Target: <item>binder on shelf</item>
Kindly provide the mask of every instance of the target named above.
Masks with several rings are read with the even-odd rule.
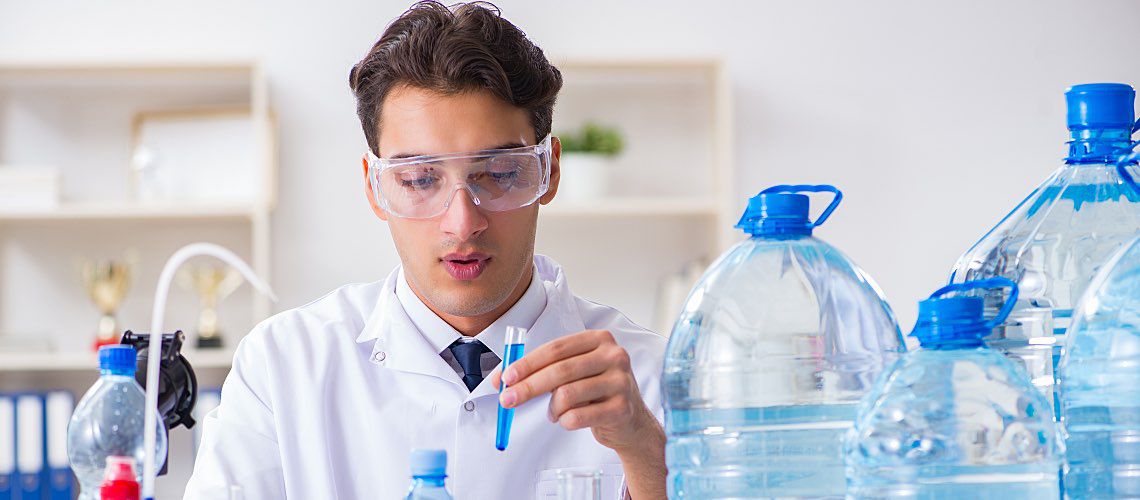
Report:
[[[16,484],[14,497],[21,500],[30,499],[41,499],[43,494],[44,460],[44,401],[42,396],[37,394],[23,394],[16,397],[16,414],[15,423],[17,431],[15,440],[16,450]]]
[[[15,419],[15,402],[12,396],[0,393],[0,500],[15,500],[15,481],[16,450],[15,441],[16,436]]]
[[[74,476],[70,467],[67,450],[67,436],[68,426],[74,407],[74,400],[72,395],[66,391],[58,390],[47,393],[45,401],[45,434],[46,484],[49,493],[44,498],[51,500],[70,500],[74,498],[75,485]]]

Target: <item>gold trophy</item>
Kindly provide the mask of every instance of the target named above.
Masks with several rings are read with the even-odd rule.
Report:
[[[128,262],[118,262],[110,260],[84,263],[82,267],[82,272],[83,283],[89,295],[102,315],[100,319],[94,346],[95,350],[104,345],[117,344],[119,340],[119,331],[115,313],[129,289],[132,267],[128,258]]]
[[[180,270],[176,278],[182,287],[197,294],[199,299],[201,310],[199,316],[197,328],[197,348],[217,348],[223,345],[221,334],[218,325],[217,304],[238,289],[244,280],[240,272],[233,267],[208,265],[203,264],[192,268]]]

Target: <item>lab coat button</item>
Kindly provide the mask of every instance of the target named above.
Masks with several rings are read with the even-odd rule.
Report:
[[[383,362],[386,358],[386,353],[382,351],[378,351],[380,352],[375,352],[372,357],[374,362]]]
[[[467,401],[464,405],[465,409],[470,412],[474,410],[475,406],[474,402],[472,401]]]

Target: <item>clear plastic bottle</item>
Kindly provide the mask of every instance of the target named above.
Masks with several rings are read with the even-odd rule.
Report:
[[[1066,163],[1039,186],[959,259],[949,281],[956,283],[1000,276],[1016,281],[1021,291],[1019,302],[1006,322],[995,329],[986,342],[1022,364],[1036,384],[1052,402],[1054,398],[1055,368],[1074,307],[1090,281],[1108,258],[1140,230],[1140,189],[1133,180],[1138,173],[1135,159],[1120,161],[1135,146],[1131,139],[1134,129],[1134,90],[1129,85],[1105,83],[1076,85],[1066,91],[1067,121],[1071,137]],[[1005,302],[1004,292],[996,289],[986,299],[991,311]]]
[[[452,500],[452,497],[445,488],[446,468],[446,450],[439,450],[418,449],[413,451],[410,458],[413,481],[405,500]]]
[[[1086,499],[1113,498],[1140,498],[1140,241],[1134,240],[1112,259],[1090,285],[1076,312],[1059,367],[1061,383],[1061,421],[1066,432],[1067,462],[1064,484],[1067,497]]]
[[[858,401],[870,389],[877,375],[905,349],[893,314],[872,280],[834,247],[812,236],[812,229],[824,222],[843,197],[833,186],[775,186],[752,198],[738,226],[752,237],[734,246],[714,263],[691,292],[670,336],[663,374],[667,434],[668,491],[670,498],[815,498],[844,497],[845,490],[842,438],[854,418]],[[797,192],[831,192],[836,197],[815,222],[809,221],[809,197]]]
[[[136,356],[134,347],[123,345],[104,346],[99,349],[100,378],[77,404],[69,424],[67,444],[69,460],[80,484],[80,500],[97,500],[108,458],[115,456],[133,458],[136,464],[144,461],[144,423],[145,393],[135,380]],[[156,456],[159,460],[158,468],[166,455],[166,434],[159,416],[157,433]],[[141,483],[141,470],[135,480]]]
[[[918,321],[911,335],[919,340],[921,348],[907,353],[879,381],[861,405],[855,425],[847,437],[846,449],[850,498],[863,499],[1058,499],[1062,456],[1055,423],[1046,397],[1033,386],[1022,368],[981,340],[1011,312],[1017,297],[1016,284],[1003,277],[946,286],[919,303]],[[943,296],[949,293],[992,288],[1007,287],[1009,300],[993,321],[984,320],[984,299],[976,296]]]

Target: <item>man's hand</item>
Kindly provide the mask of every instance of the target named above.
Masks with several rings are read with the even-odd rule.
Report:
[[[552,394],[547,412],[550,420],[569,430],[589,428],[599,443],[617,452],[626,470],[627,485],[634,498],[664,498],[665,476],[664,455],[665,435],[659,423],[642,399],[631,366],[629,354],[617,344],[612,334],[604,330],[590,330],[563,337],[540,346],[509,366],[501,378],[507,387],[500,396],[502,407],[513,408],[546,393]],[[499,387],[501,374],[497,371],[491,375],[494,387]]]

